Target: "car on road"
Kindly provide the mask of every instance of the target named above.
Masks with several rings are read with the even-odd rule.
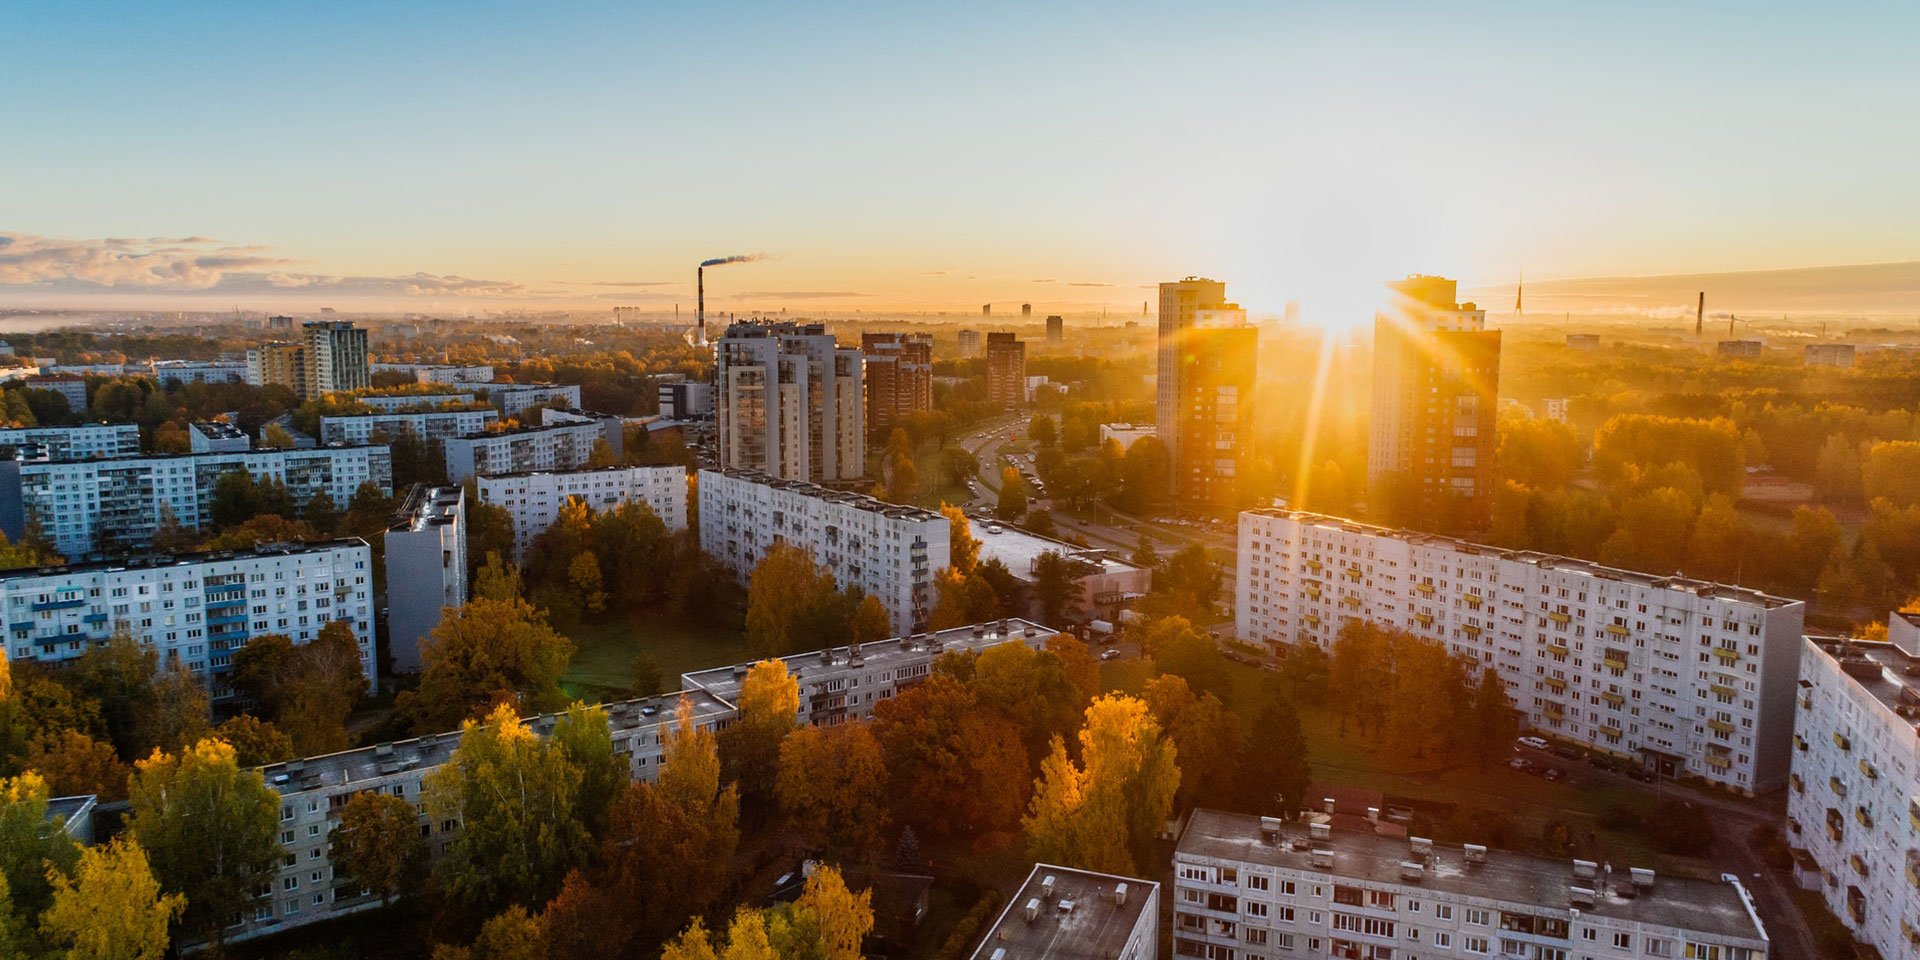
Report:
[[[995,523],[991,523],[986,526],[986,532],[990,534],[1001,534],[1004,530],[1001,524]]]
[[[1549,746],[1548,742],[1537,736],[1524,736],[1516,739],[1517,745],[1538,750],[1546,750]]]
[[[1112,660],[1117,659],[1121,656],[1121,652],[1117,649],[1111,647],[1102,651],[1099,655],[1100,660]]]
[[[1531,772],[1536,765],[1531,760],[1524,758],[1515,758],[1509,761],[1509,766],[1513,769],[1525,773]]]
[[[1565,775],[1564,771],[1557,767],[1548,767],[1541,772],[1542,778],[1549,781],[1557,781],[1563,779]]]

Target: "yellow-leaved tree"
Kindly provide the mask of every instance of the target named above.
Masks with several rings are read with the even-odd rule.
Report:
[[[65,948],[65,960],[157,960],[166,953],[169,943],[169,924],[185,909],[185,898],[178,894],[163,894],[143,848],[128,838],[116,838],[107,844],[83,849],[72,881],[56,871],[48,874],[53,887],[52,904],[39,921],[41,933],[48,942]]]
[[[1079,736],[1080,763],[1068,757],[1063,739],[1055,737],[1036,784],[1025,825],[1032,856],[1038,860],[1111,873],[1137,875],[1137,864],[1148,860],[1154,835],[1171,810],[1181,780],[1174,745],[1166,739],[1144,702],[1125,695],[1099,697],[1088,706]]]

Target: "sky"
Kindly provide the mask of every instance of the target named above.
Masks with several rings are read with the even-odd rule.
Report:
[[[711,257],[764,253],[764,259],[709,271],[709,309],[820,313],[1003,310],[1136,312],[1156,281],[1208,274],[1256,313],[1299,300],[1308,319],[1368,316],[1382,280],[1420,271],[1456,277],[1469,287],[1544,279],[1706,273],[1920,260],[1920,122],[1915,122],[1920,4],[1630,3],[616,3],[69,3],[14,0],[0,6],[0,56],[13,82],[0,104],[0,306],[144,304],[301,310],[333,305],[436,311],[505,306],[692,308],[694,264]]]

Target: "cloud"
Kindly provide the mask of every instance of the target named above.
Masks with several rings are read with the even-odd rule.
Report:
[[[937,271],[925,271],[920,275],[927,276],[946,276],[950,272],[943,270],[939,270]]]
[[[1066,285],[1080,287],[1112,287],[1116,285],[1111,283],[1097,282],[1068,282]]]
[[[1032,280],[1029,282],[1036,283],[1053,283],[1057,280],[1049,278],[1050,279],[1038,279]]]
[[[841,291],[754,291],[739,294],[728,299],[755,300],[793,300],[855,298],[871,296],[865,293]]]
[[[656,287],[673,285],[676,281],[562,281],[568,284],[611,287],[633,288],[638,287]]]

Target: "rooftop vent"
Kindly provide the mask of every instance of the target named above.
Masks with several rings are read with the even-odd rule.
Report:
[[[1310,854],[1311,862],[1314,867],[1326,869],[1332,867],[1334,862],[1334,851],[1329,848],[1314,848]]]
[[[990,960],[1006,960],[1007,952],[1006,948],[1002,947],[994,948],[994,950],[990,956]]]
[[[1282,832],[1282,822],[1279,818],[1262,816],[1261,821],[1261,832],[1263,840],[1270,844],[1276,843]]]
[[[1633,867],[1630,871],[1632,882],[1636,888],[1645,889],[1652,889],[1655,883],[1656,875],[1653,869]]]
[[[1335,798],[1328,797],[1323,799],[1323,812],[1330,815],[1336,812],[1336,802]]]
[[[1463,848],[1465,859],[1469,864],[1484,864],[1488,857],[1488,850],[1486,846],[1478,844],[1466,844]]]
[[[1056,907],[1057,913],[1063,917],[1070,915],[1077,903],[1074,899],[1068,898],[1063,898],[1058,901]]]
[[[1315,840],[1326,840],[1331,838],[1331,825],[1326,822],[1314,822],[1309,826],[1311,838]]]
[[[1048,875],[1044,877],[1041,886],[1041,897],[1046,900],[1051,900],[1054,895],[1056,884],[1056,877],[1052,875]]]
[[[1569,898],[1571,903],[1578,906],[1589,907],[1595,903],[1595,892],[1592,888],[1577,886],[1569,886]]]
[[[1028,900],[1023,911],[1023,915],[1026,921],[1031,922],[1037,920],[1040,911],[1041,903],[1040,899],[1036,897]]]
[[[1433,843],[1431,839],[1420,837],[1409,837],[1409,850],[1414,857],[1423,861],[1432,856],[1433,850]]]
[[[1423,879],[1425,871],[1425,864],[1415,861],[1402,861],[1399,866],[1401,880],[1412,882],[1418,882]]]
[[[1573,872],[1575,877],[1585,879],[1591,879],[1598,876],[1598,863],[1591,861],[1576,859],[1573,862]]]
[[[1120,882],[1115,887],[1112,894],[1113,902],[1116,906],[1126,906],[1128,895],[1128,884],[1124,882]]]

